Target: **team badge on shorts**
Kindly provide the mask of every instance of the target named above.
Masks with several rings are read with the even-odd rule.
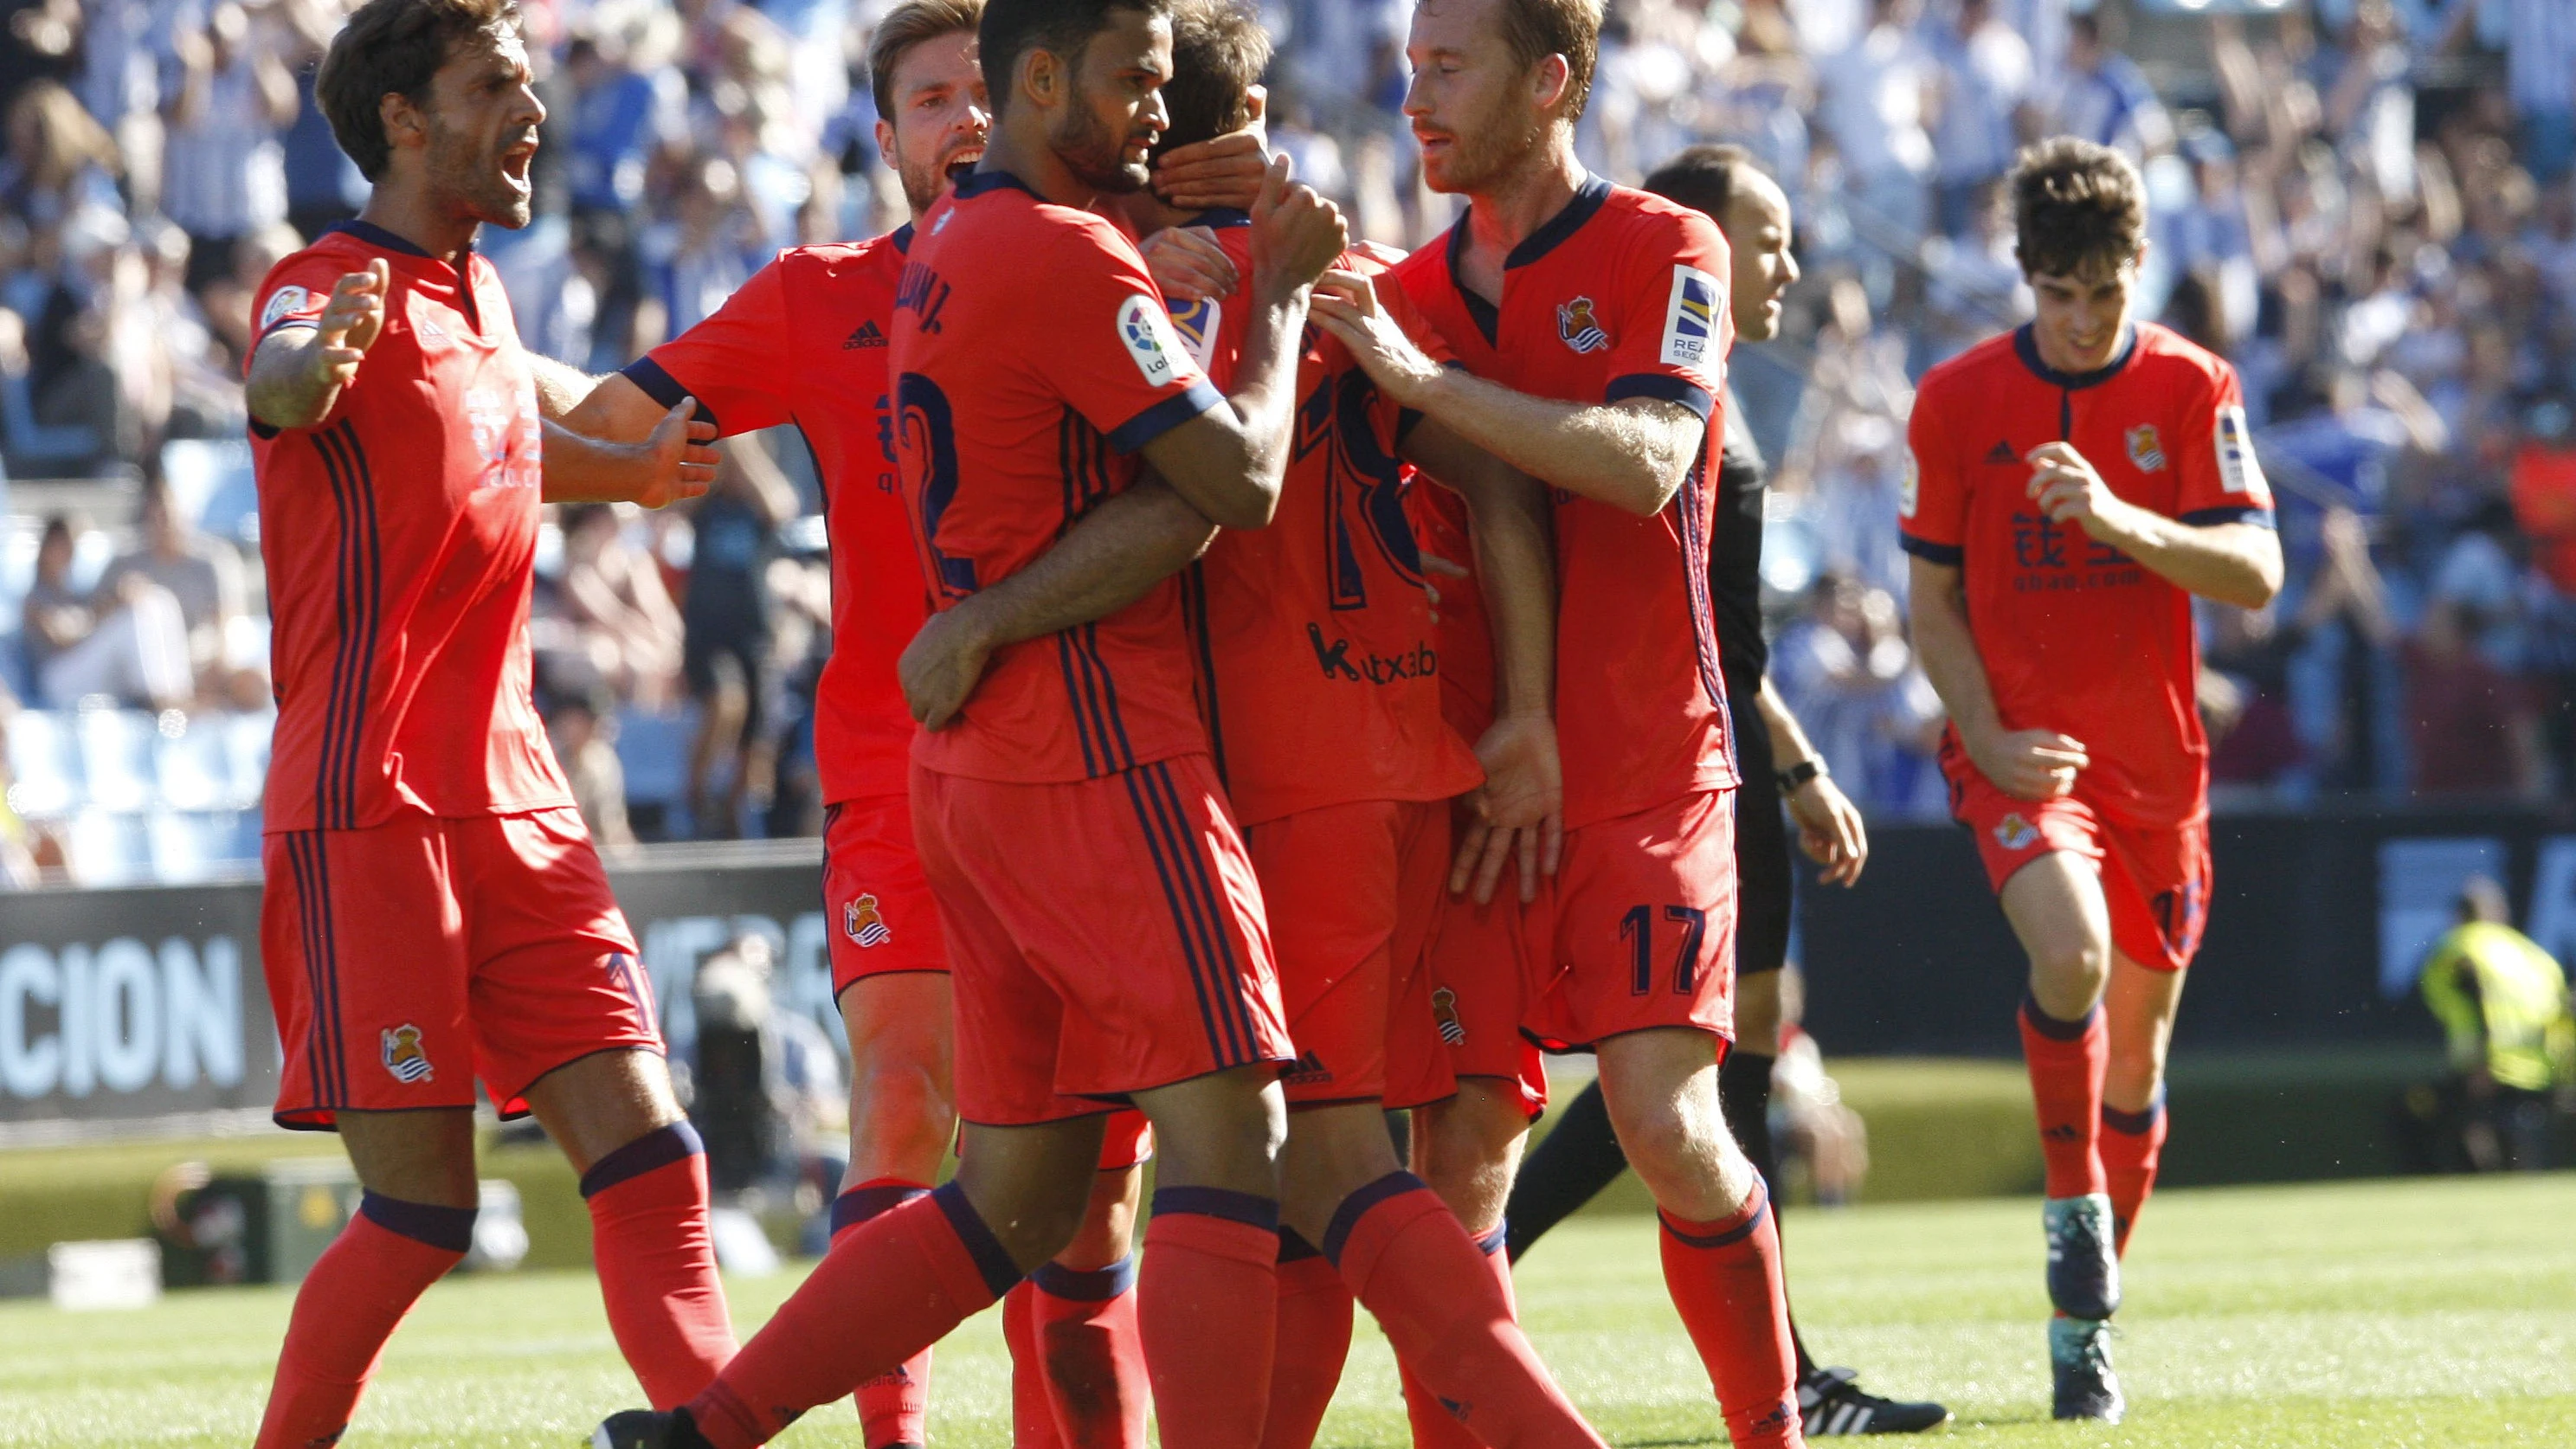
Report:
[[[1580,296],[1559,305],[1557,310],[1561,339],[1577,354],[1586,354],[1608,348],[1612,340],[1596,318],[1594,300],[1585,296]]]
[[[1457,1011],[1455,994],[1449,987],[1439,987],[1433,992],[1431,1000],[1438,1032],[1444,1043],[1453,1048],[1463,1046],[1467,1039],[1467,1033]]]
[[[433,1079],[434,1071],[421,1042],[421,1031],[416,1025],[407,1024],[382,1030],[379,1050],[384,1066],[391,1075],[404,1084],[415,1084]]]
[[[2167,465],[2167,457],[2162,447],[2159,431],[2152,423],[2129,429],[2125,434],[2127,450],[2130,460],[2140,471],[2152,473],[2164,470]]]
[[[844,905],[843,926],[846,935],[863,949],[883,944],[891,938],[891,931],[882,918],[877,898],[872,894],[864,894]]]
[[[2036,843],[2040,837],[2040,831],[2020,813],[2014,812],[2004,816],[1994,828],[1993,834],[2000,845],[2008,851],[2021,851]]]

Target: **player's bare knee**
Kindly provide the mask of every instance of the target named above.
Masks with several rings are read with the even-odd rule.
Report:
[[[1288,1140],[1281,1157],[1281,1220],[1312,1242],[1318,1242],[1342,1203],[1353,1193],[1401,1169],[1379,1107],[1373,1102],[1312,1108],[1290,1114]]]
[[[2062,1019],[2078,1019],[2100,1000],[2109,979],[2110,963],[2108,945],[2077,937],[2061,943],[2050,943],[2031,952],[2031,991],[2045,1012]]]

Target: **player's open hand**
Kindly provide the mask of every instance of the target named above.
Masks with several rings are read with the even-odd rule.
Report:
[[[2091,463],[2069,443],[2061,441],[2044,445],[2025,456],[2033,471],[2026,490],[2044,514],[2056,523],[2075,523],[2096,540],[2117,544],[2126,539],[2128,518],[2134,507],[2115,495]]]
[[[1171,207],[1187,209],[1230,208],[1249,211],[1259,197],[1271,162],[1259,121],[1250,127],[1186,146],[1174,148],[1159,159],[1153,173],[1153,187],[1158,198]]]
[[[979,684],[992,648],[978,624],[978,613],[971,598],[947,610],[931,615],[898,659],[898,677],[914,720],[934,732],[951,724]]]
[[[1139,248],[1150,274],[1167,300],[1196,303],[1231,296],[1240,284],[1239,272],[1210,227],[1166,227],[1145,238]]]
[[[1972,762],[2002,791],[2018,799],[2037,802],[2063,798],[2070,794],[2081,771],[2089,766],[2089,754],[2082,742],[2056,731],[2037,729],[1998,734],[1987,741],[1968,744]]]
[[[717,425],[697,419],[695,398],[685,397],[669,410],[637,450],[639,478],[630,500],[648,509],[659,509],[676,502],[697,498],[707,493],[716,477],[721,456],[714,446]]]
[[[1855,884],[1865,866],[1869,849],[1865,824],[1859,811],[1828,775],[1816,774],[1785,797],[1788,810],[1799,831],[1801,849],[1823,869],[1820,879],[1825,884],[1848,886]]]
[[[1252,246],[1257,283],[1265,302],[1283,302],[1315,284],[1348,245],[1348,229],[1337,206],[1306,186],[1294,182],[1292,161],[1284,154],[1271,160],[1252,211]]]
[[[317,334],[309,355],[314,377],[325,388],[340,388],[353,384],[366,353],[381,334],[390,284],[390,269],[384,258],[375,258],[364,271],[348,273],[339,278],[317,322]]]
[[[1552,719],[1540,714],[1498,718],[1475,748],[1486,773],[1485,783],[1467,797],[1469,808],[1450,879],[1451,892],[1469,894],[1479,905],[1491,902],[1505,867],[1517,861],[1521,900],[1535,901],[1541,875],[1554,875],[1561,859],[1563,841],[1561,768]]]
[[[1344,345],[1382,391],[1400,407],[1413,406],[1423,391],[1437,381],[1441,367],[1418,347],[1379,302],[1374,278],[1336,269],[1323,275],[1311,300],[1309,316],[1313,324]]]

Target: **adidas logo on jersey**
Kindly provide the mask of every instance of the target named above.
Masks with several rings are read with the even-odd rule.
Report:
[[[1990,465],[2008,466],[2020,462],[2020,457],[2007,440],[1999,440],[1986,456],[1984,461]]]
[[[889,344],[873,319],[865,322],[845,340],[844,350],[850,350],[885,347]]]
[[[1333,1073],[1311,1049],[1301,1053],[1282,1075],[1282,1082],[1299,1085],[1327,1084],[1333,1080]]]

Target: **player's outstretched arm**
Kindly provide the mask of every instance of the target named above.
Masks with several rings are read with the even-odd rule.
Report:
[[[1226,528],[1266,527],[1274,511],[1287,461],[1297,359],[1311,287],[1347,244],[1347,229],[1336,207],[1308,188],[1291,183],[1292,168],[1284,155],[1273,162],[1253,211],[1253,310],[1239,355],[1233,392],[1222,405],[1167,431],[1145,446],[1145,458],[1203,516]]]
[[[533,376],[541,415],[548,420],[563,421],[604,381],[568,364],[533,351],[524,351]],[[596,431],[585,430],[595,437],[612,436]],[[652,425],[648,423],[637,436],[648,434]]]
[[[1372,280],[1335,270],[1318,286],[1312,306],[1315,324],[1344,343],[1381,389],[1398,404],[1443,422],[1460,435],[1523,471],[1560,488],[1646,518],[1661,511],[1684,482],[1706,443],[1706,421],[1682,403],[1637,397],[1606,405],[1587,405],[1537,398],[1438,364],[1418,348],[1379,304]]]
[[[1488,778],[1470,798],[1470,820],[1460,839],[1449,886],[1483,903],[1491,900],[1505,866],[1517,862],[1522,899],[1535,900],[1540,876],[1555,873],[1562,851],[1562,773],[1553,721],[1556,635],[1556,606],[1551,511],[1542,485],[1427,417],[1407,433],[1402,450],[1406,459],[1460,494],[1469,509],[1479,584],[1491,624],[1496,660],[1496,718],[1475,748]]]
[[[344,389],[355,382],[366,353],[381,333],[390,283],[390,267],[379,257],[364,271],[340,276],[325,307],[311,326],[280,326],[257,344],[246,381],[246,407],[253,420],[273,430],[311,428],[328,417]]]
[[[992,654],[1007,645],[1041,637],[1118,612],[1200,556],[1216,533],[1216,526],[1160,477],[1148,472],[1130,488],[1098,505],[1032,564],[930,617],[899,659],[898,674],[914,719],[933,731],[949,725],[977,685]]]
[[[1788,809],[1800,832],[1801,849],[1824,869],[1821,878],[1825,884],[1854,885],[1865,866],[1868,853],[1867,829],[1859,811],[1826,771],[1822,757],[1766,673],[1760,681],[1757,708],[1769,737],[1776,768],[1784,774],[1811,761],[1818,769],[1784,798]]]
[[[595,439],[626,443],[641,442],[661,423],[669,410],[623,373],[612,373],[592,386],[562,413],[547,412],[568,430]],[[540,383],[542,409],[544,384]]]
[[[543,422],[543,500],[549,503],[632,502],[652,509],[704,495],[713,482],[719,461],[713,424],[695,420],[695,399],[686,398],[662,413],[652,429],[638,442],[604,441],[551,421]]]
[[[1998,788],[2017,798],[2034,801],[2060,798],[2071,792],[2078,773],[2090,763],[2083,743],[2048,729],[2008,730],[2000,718],[1986,671],[1969,626],[1962,568],[1916,556],[1910,558],[1910,621],[1916,652],[1971,760]]]
[[[2033,470],[2027,492],[2055,523],[2077,522],[2092,539],[2119,549],[2144,567],[2191,593],[2247,609],[2262,609],[2281,590],[2284,569],[2277,531],[2245,521],[2194,526],[2118,498],[2078,449],[2063,441],[2044,445],[2027,456]]]

